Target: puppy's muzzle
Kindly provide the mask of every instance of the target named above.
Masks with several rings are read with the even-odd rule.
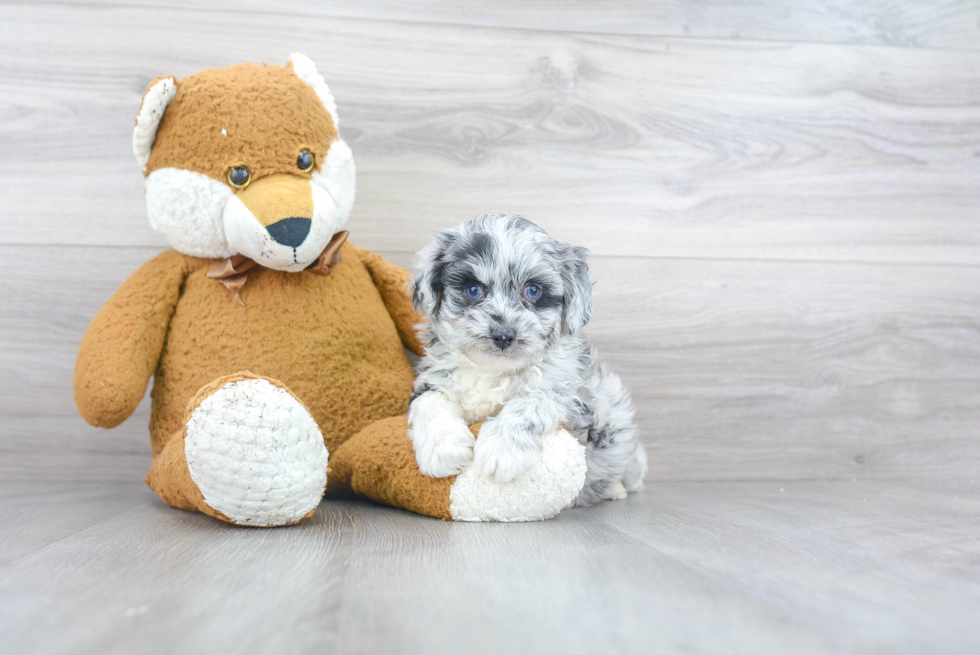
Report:
[[[498,349],[502,351],[508,349],[512,344],[516,336],[516,331],[511,328],[496,328],[491,331],[491,337]]]

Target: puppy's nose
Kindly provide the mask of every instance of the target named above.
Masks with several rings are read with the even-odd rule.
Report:
[[[517,332],[511,328],[498,328],[491,331],[491,336],[496,346],[501,350],[506,350],[511,345],[514,340]]]
[[[298,247],[304,242],[310,231],[312,222],[311,218],[292,217],[282,219],[266,227],[269,234],[277,243],[294,248]]]

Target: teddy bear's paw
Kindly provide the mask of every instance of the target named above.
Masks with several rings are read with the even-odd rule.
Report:
[[[208,505],[239,525],[274,526],[295,523],[311,513],[321,500],[326,484],[328,454],[319,428],[309,412],[288,391],[262,378],[249,378],[227,383],[203,400],[192,413],[186,428],[185,453],[189,471]]]
[[[482,475],[475,466],[471,466],[457,476],[450,490],[450,513],[454,521],[488,521],[517,522],[543,520],[553,517],[574,501],[585,483],[586,469],[585,447],[569,433],[562,429],[553,434],[542,436],[542,448],[539,459],[511,481],[501,484]]]

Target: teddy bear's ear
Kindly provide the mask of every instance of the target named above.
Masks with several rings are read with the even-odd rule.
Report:
[[[290,55],[287,67],[291,69],[300,79],[313,88],[322,103],[332,118],[335,130],[339,128],[336,103],[324,79],[318,72],[316,66],[311,59],[300,53],[294,53]]]
[[[164,76],[156,79],[149,85],[144,95],[133,132],[133,153],[145,172],[159,124],[167,108],[176,95],[178,83],[174,77]]]

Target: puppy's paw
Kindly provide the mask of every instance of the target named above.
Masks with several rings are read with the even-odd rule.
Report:
[[[608,486],[603,493],[602,498],[608,500],[621,500],[627,498],[628,492],[626,488],[621,481],[616,481]]]
[[[502,485],[515,479],[540,458],[540,444],[529,439],[521,440],[510,438],[501,432],[494,422],[484,423],[473,451],[473,463],[479,473]]]
[[[446,422],[428,426],[423,432],[413,427],[412,436],[416,457],[420,472],[427,476],[439,478],[456,475],[472,463],[473,459],[474,437],[464,422]]]

